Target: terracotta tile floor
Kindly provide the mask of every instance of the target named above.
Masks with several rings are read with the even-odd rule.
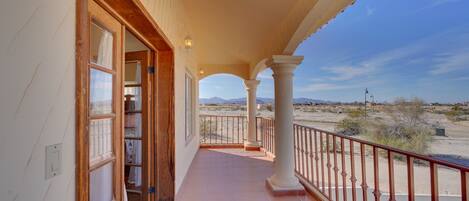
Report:
[[[266,157],[264,153],[255,151],[251,152],[247,152],[241,149],[200,149],[197,154],[176,197],[176,201],[307,201],[315,200],[309,196],[290,196],[274,197],[268,190],[265,185],[265,179],[273,174],[273,170],[272,161]]]

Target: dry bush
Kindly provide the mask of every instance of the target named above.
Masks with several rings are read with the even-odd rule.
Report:
[[[353,118],[348,117],[338,122],[336,126],[336,131],[337,129],[338,133],[345,135],[358,135],[364,132],[364,125],[365,121],[361,119]]]
[[[364,132],[365,128],[365,124],[366,122],[364,119],[365,115],[365,111],[360,108],[356,108],[358,109],[350,109],[347,111],[348,117],[345,118],[337,123],[336,128],[336,129],[340,134],[349,135],[358,135]]]
[[[213,126],[215,126],[215,121],[211,120],[204,119],[200,119],[200,123],[199,128],[200,134],[210,134],[210,128]]]
[[[455,122],[458,121],[464,121],[469,119],[468,117],[469,115],[469,110],[462,107],[458,105],[455,105],[448,111],[444,113],[448,120]]]
[[[271,112],[273,111],[273,106],[269,104],[270,105],[266,105],[266,109]]]
[[[415,98],[409,101],[401,98],[399,98],[392,105],[387,107],[385,111],[391,117],[391,121],[384,122],[382,121],[374,121],[368,122],[366,129],[366,136],[368,139],[377,143],[397,148],[422,154],[426,153],[431,138],[432,130],[428,125],[423,115],[424,111],[423,106],[424,102],[422,100]]]

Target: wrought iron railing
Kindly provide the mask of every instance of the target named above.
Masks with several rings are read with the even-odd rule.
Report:
[[[206,115],[200,115],[200,123],[199,127],[200,131],[200,143],[203,145],[242,145],[244,141],[247,131],[247,121],[245,116],[228,116]]]
[[[356,138],[301,125],[294,124],[295,169],[298,176],[305,186],[315,192],[319,192],[326,200],[350,200],[354,201],[359,200],[365,201],[372,199],[376,201],[383,200],[393,201],[398,200],[415,201],[418,195],[420,200],[427,197],[432,201],[438,201],[440,197],[445,196],[445,200],[457,200],[468,201],[469,185],[469,168],[461,165],[406,151]],[[261,123],[260,131],[264,152],[274,155],[275,151],[273,119],[259,118]],[[419,189],[429,188],[428,196],[423,193],[416,193],[416,170],[420,171],[418,179],[429,179],[429,182],[419,182]],[[459,188],[457,195],[443,195],[439,191],[439,187],[452,188]],[[400,180],[399,185],[405,185],[406,192],[396,192],[396,180]],[[446,176],[452,173],[456,181],[446,177],[437,178],[441,175]],[[396,169],[399,162],[399,173],[396,177]],[[402,186],[398,187],[402,191]],[[449,187],[445,186],[449,183]]]

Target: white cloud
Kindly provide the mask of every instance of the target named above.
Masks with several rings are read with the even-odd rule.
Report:
[[[394,49],[387,51],[364,60],[356,64],[352,65],[345,65],[326,67],[322,67],[321,69],[327,72],[334,74],[334,76],[327,78],[330,80],[339,81],[350,80],[359,77],[369,75],[378,71],[382,67],[386,66],[386,65],[400,60],[410,56],[418,52],[424,48],[424,45],[421,43],[416,43],[410,45]]]
[[[457,51],[448,53],[446,53],[437,55],[435,59],[434,58],[435,63],[432,67],[432,70],[429,70],[430,74],[437,75],[448,73],[459,70],[465,69],[469,69],[469,49],[465,49]]]
[[[432,0],[432,2],[430,6],[430,7],[434,7],[449,3],[459,2],[461,0]]]
[[[466,77],[461,77],[455,78],[452,80],[458,81],[462,81],[469,80],[469,76],[464,76]]]
[[[324,91],[337,90],[350,88],[350,86],[344,85],[340,85],[329,83],[313,83],[315,84],[311,84],[299,89],[299,91],[306,92],[311,92]],[[353,86],[352,88],[354,88]]]
[[[366,12],[367,16],[369,16],[373,15],[376,9],[374,8],[372,8],[368,6],[366,8]]]
[[[321,69],[329,72],[335,74],[334,78],[333,76],[328,79],[339,81],[345,80],[349,80],[372,72],[375,70],[375,67],[367,65],[364,65],[360,66],[345,66],[325,67]]]
[[[265,69],[265,70],[258,74],[257,77],[258,79],[263,80],[273,80],[272,71],[268,69]]]

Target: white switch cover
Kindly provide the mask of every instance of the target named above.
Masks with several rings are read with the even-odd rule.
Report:
[[[53,144],[55,145],[50,145],[46,147],[46,179],[48,179],[58,175],[61,174],[62,170],[62,144]]]

